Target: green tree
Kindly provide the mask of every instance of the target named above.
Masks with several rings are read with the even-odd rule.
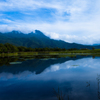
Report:
[[[19,47],[18,48],[19,52],[26,52],[27,50],[27,48],[22,46],[21,46]]]
[[[11,44],[7,43],[3,45],[7,48],[7,52],[9,53],[10,52],[18,52],[18,48],[15,46]]]
[[[93,48],[92,46],[92,50],[95,50],[94,46]]]
[[[2,44],[0,44],[0,53],[6,53],[7,52],[7,48]]]

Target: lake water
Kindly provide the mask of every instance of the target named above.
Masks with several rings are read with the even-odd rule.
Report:
[[[59,89],[60,97],[62,93],[64,100],[100,100],[100,91],[99,87],[100,77],[100,58],[98,57],[92,58],[94,57],[86,56],[88,57],[80,56],[76,56],[78,57],[69,58],[71,57],[62,58],[38,59],[32,59],[12,58],[0,58],[0,100],[58,100],[57,97],[58,91]],[[17,63],[14,62],[18,61],[17,62]]]

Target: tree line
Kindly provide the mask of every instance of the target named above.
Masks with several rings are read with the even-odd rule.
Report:
[[[65,51],[67,49],[63,48],[62,49],[60,48],[47,48],[49,47],[43,48],[33,48],[29,47],[29,48],[22,46],[16,46],[8,43],[4,44],[1,44],[0,42],[0,53],[8,53],[21,52],[33,52],[46,51]]]
[[[0,53],[8,53],[21,52],[39,52],[52,51],[67,51],[65,50],[72,52],[70,51],[84,50],[90,50],[86,48],[79,49],[75,48],[68,49],[62,48],[47,48],[49,47],[43,48],[35,48],[20,46],[16,46],[9,43],[1,44],[0,42]],[[93,50],[95,50],[94,46],[92,49]],[[99,51],[100,51],[100,50],[99,49]]]

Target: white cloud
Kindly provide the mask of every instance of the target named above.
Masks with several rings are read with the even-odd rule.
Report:
[[[13,23],[13,21],[8,19],[0,19],[0,21],[2,21],[8,23]]]
[[[2,11],[6,11],[13,10],[11,11],[20,10],[21,11],[32,10],[40,8],[53,8],[58,9],[60,5],[57,4],[59,3],[52,1],[54,0],[52,0],[48,2],[45,1],[47,0],[6,0],[6,2],[0,2],[0,10]]]

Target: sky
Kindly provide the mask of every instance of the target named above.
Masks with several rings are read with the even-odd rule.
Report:
[[[70,43],[75,43],[91,45],[94,44],[100,44],[100,4],[100,0],[0,0],[0,32],[6,32],[14,30],[17,30],[25,33],[34,32],[34,30],[39,30],[43,32],[43,33],[51,38],[59,40],[63,40]]]

